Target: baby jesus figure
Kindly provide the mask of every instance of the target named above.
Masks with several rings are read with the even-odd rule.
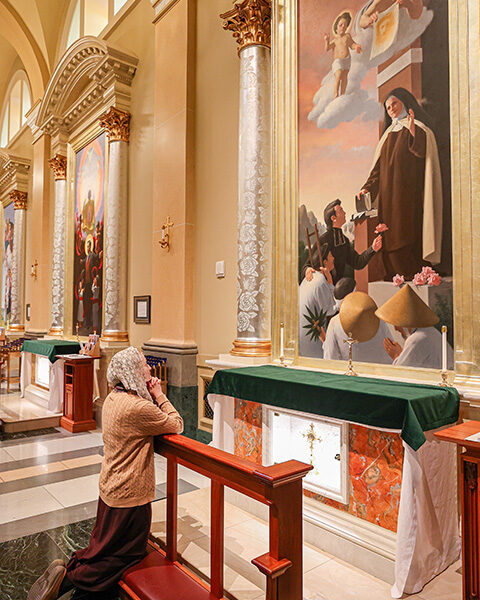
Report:
[[[351,12],[346,11],[339,15],[336,19],[333,25],[334,38],[331,41],[329,34],[324,34],[325,46],[325,51],[327,52],[333,49],[333,57],[332,70],[335,79],[334,92],[334,99],[344,94],[346,90],[351,62],[350,47],[358,53],[362,51],[361,46],[354,41],[348,30],[352,20]]]
[[[385,11],[396,3],[407,10],[409,17],[414,20],[419,19],[422,13],[423,7],[422,0],[373,0],[370,5],[363,13],[359,21],[359,25],[364,29],[373,25],[378,20],[379,14]]]

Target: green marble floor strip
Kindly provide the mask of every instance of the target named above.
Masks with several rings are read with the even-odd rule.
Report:
[[[72,436],[78,437],[87,436],[94,432],[81,432],[74,434],[60,428],[48,428],[48,430],[38,430],[30,432],[5,434],[0,434],[0,448],[7,448],[11,446],[17,445],[20,443],[29,443],[42,442],[53,439],[66,439],[74,437]],[[26,435],[29,434],[36,434],[37,431],[49,431],[41,435]],[[19,435],[25,437],[2,437],[3,436],[16,436]],[[35,439],[28,439],[29,438],[34,438],[37,437],[41,437],[41,440]],[[101,433],[99,430],[97,433]]]
[[[55,462],[97,454],[103,455],[103,446],[95,446],[92,447],[48,455],[44,455],[36,457],[3,463],[0,463],[0,471],[9,471],[22,468]]]
[[[0,483],[0,495],[11,492],[42,486],[47,484],[70,480],[89,475],[99,473],[101,468],[101,463],[89,465],[79,467],[66,469],[58,471],[12,481]]]
[[[2,446],[9,441],[22,439],[33,437],[44,436],[52,434],[57,434],[62,433],[57,429],[52,427],[50,428],[40,429],[26,432],[4,433],[0,432],[0,446]]]

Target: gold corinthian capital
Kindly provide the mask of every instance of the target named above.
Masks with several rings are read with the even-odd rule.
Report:
[[[109,142],[118,141],[129,142],[129,132],[130,114],[112,107],[100,117],[100,126],[106,130]]]
[[[53,172],[55,180],[65,180],[67,172],[67,157],[60,154],[56,154],[53,158],[48,161],[49,165]]]
[[[235,3],[233,9],[220,15],[224,21],[223,29],[232,31],[234,37],[239,45],[238,52],[251,45],[261,45],[271,48],[271,0],[242,0]]]
[[[12,190],[9,194],[11,200],[14,204],[14,210],[25,210],[27,205],[27,192],[16,190]]]

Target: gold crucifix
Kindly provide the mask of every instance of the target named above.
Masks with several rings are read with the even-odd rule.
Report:
[[[161,247],[167,249],[167,251],[169,251],[170,243],[169,236],[170,232],[170,228],[174,226],[174,222],[171,222],[169,215],[166,222],[162,225],[161,230],[161,238],[159,241]]]
[[[353,360],[352,356],[353,350],[353,345],[359,342],[352,337],[352,335],[351,331],[348,338],[344,340],[344,343],[347,343],[349,347],[349,355],[348,368],[345,374],[345,375],[350,376],[358,376],[358,374],[354,371],[353,366]]]
[[[316,474],[318,474],[318,471],[314,464],[313,459],[314,444],[316,441],[321,442],[323,439],[315,434],[314,425],[315,424],[311,423],[310,424],[309,430],[301,435],[308,440],[310,448],[310,464],[315,467],[314,472]]]

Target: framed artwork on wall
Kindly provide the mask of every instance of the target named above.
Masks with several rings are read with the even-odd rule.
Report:
[[[30,304],[26,304],[26,320],[29,321],[30,321],[31,310],[31,306]]]
[[[369,19],[371,1],[353,0],[345,10],[334,0],[273,0],[275,41],[273,49],[274,67],[274,238],[278,240],[274,260],[273,356],[278,358],[280,322],[285,323],[285,358],[294,364],[345,371],[346,334],[342,329],[341,304],[346,294],[353,293],[379,310],[372,334],[359,327],[355,340],[372,346],[367,353],[355,347],[364,374],[388,374],[432,381],[432,371],[441,369],[441,351],[428,361],[432,343],[419,359],[399,360],[408,340],[420,328],[426,329],[440,349],[442,324],[448,328],[448,369],[466,380],[480,372],[480,347],[466,321],[479,288],[471,274],[476,272],[476,253],[462,243],[478,226],[475,210],[467,225],[459,217],[472,207],[472,185],[457,175],[465,169],[470,173],[477,124],[466,111],[460,109],[459,89],[476,97],[475,75],[462,68],[469,51],[460,45],[458,12],[466,8],[459,0],[414,2],[418,10],[412,12],[394,2],[385,2],[384,21]],[[430,315],[428,324],[401,327],[386,309],[397,302],[403,315],[406,296]],[[399,152],[396,140],[401,137],[406,144],[406,154]],[[353,313],[369,312],[363,305],[353,306]],[[406,199],[413,202],[410,209],[405,205]],[[418,153],[411,144],[422,146]],[[465,141],[457,132],[465,132]]]
[[[134,322],[137,324],[150,324],[150,312],[151,296],[146,295],[144,296],[134,296]]]

